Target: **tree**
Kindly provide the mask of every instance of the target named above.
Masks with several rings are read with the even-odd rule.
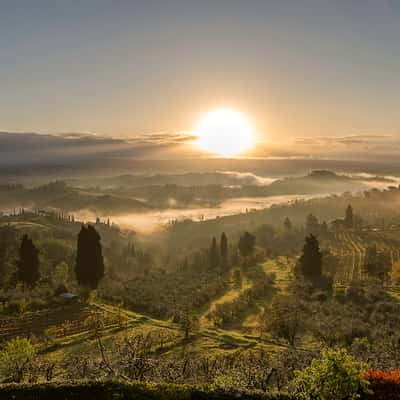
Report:
[[[345,221],[345,226],[348,228],[353,228],[354,226],[354,220],[353,209],[351,205],[349,204],[346,209],[344,223]]]
[[[66,287],[67,283],[68,277],[69,268],[67,263],[63,262],[62,262],[55,266],[52,276],[52,280],[55,288],[59,288],[61,286]]]
[[[214,237],[213,236],[211,243],[209,253],[209,262],[210,268],[214,270],[218,268],[219,264],[219,256],[216,238]]]
[[[333,254],[328,250],[327,250],[323,252],[323,268],[324,274],[325,274],[329,276],[334,277],[338,269],[340,261],[339,257]]]
[[[323,236],[327,235],[328,231],[328,226],[326,222],[327,221],[323,221],[320,226],[320,232],[321,236]]]
[[[221,262],[221,266],[223,269],[227,268],[228,264],[228,240],[226,235],[225,232],[223,232],[220,239],[220,252]]]
[[[389,255],[382,252],[378,252],[376,246],[370,246],[367,248],[364,263],[364,269],[367,274],[372,278],[378,279],[383,283],[388,279],[389,273],[391,270],[391,261]]]
[[[80,285],[90,289],[96,289],[100,281],[104,275],[104,262],[102,252],[101,237],[93,226],[89,225],[87,227],[83,225],[78,235],[77,248],[77,253],[75,271],[78,282]]]
[[[17,279],[25,285],[31,287],[37,282],[40,276],[39,271],[39,252],[28,235],[24,235],[21,244],[19,252],[19,259],[17,265]]]
[[[184,338],[186,341],[189,337],[190,333],[198,329],[199,325],[199,320],[196,314],[192,311],[189,311],[186,307],[182,312],[179,319],[179,324],[184,334]]]
[[[263,317],[265,324],[265,328],[274,336],[285,340],[292,346],[294,345],[297,337],[303,327],[304,315],[304,307],[298,300],[286,295],[278,295],[274,300],[268,311]]]
[[[4,286],[9,280],[13,272],[14,255],[16,254],[17,250],[16,244],[18,235],[15,227],[8,225],[0,226],[0,286]]]
[[[305,243],[303,247],[302,254],[299,260],[299,270],[302,275],[305,279],[313,282],[317,281],[321,278],[322,274],[322,253],[319,247],[319,243],[316,237],[312,234],[311,234],[305,238]]]
[[[295,371],[296,377],[293,382],[295,390],[295,394],[301,398],[308,398],[326,400],[332,400],[345,399],[354,400],[360,398],[360,391],[366,392],[367,388],[367,382],[362,378],[362,374],[366,372],[368,365],[357,361],[343,349],[337,351],[329,349],[323,352],[321,360],[314,358],[309,366],[302,370]]]
[[[36,353],[34,346],[31,343],[29,339],[16,337],[16,338],[10,340],[0,352],[0,374],[6,381],[19,383],[23,381],[25,376],[31,370],[31,364]]]
[[[71,245],[63,239],[58,239],[51,237],[40,241],[39,244],[41,252],[45,259],[49,261],[49,265],[52,269],[62,262],[66,262],[69,263],[73,261],[73,249]]]
[[[391,282],[395,285],[399,285],[400,283],[400,261],[396,261],[393,266],[391,276]]]
[[[291,220],[287,217],[286,217],[283,224],[284,225],[284,229],[285,233],[289,233],[291,232],[293,227],[292,224]]]
[[[319,233],[320,229],[320,225],[317,216],[316,218],[313,214],[309,214],[306,219],[306,224],[305,229],[307,234],[311,234],[315,235]]]
[[[253,253],[255,245],[255,236],[246,231],[240,238],[239,241],[238,246],[240,253],[243,257],[247,257],[251,255]]]

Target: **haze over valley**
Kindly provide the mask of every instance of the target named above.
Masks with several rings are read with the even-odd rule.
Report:
[[[400,399],[400,19],[400,2],[393,0],[113,0],[58,1],[50,0],[0,1],[0,400],[390,400]]]

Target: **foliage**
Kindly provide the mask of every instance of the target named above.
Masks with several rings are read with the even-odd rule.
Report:
[[[349,204],[346,209],[344,222],[346,227],[349,228],[353,228],[354,224],[353,209],[351,205]]]
[[[221,235],[220,242],[220,251],[221,265],[222,269],[228,268],[227,267],[229,262],[228,257],[228,240],[226,235],[224,231]]]
[[[55,287],[58,288],[61,286],[66,287],[68,279],[68,274],[69,268],[66,262],[63,261],[61,262],[55,266],[53,274],[53,282]]]
[[[240,253],[243,257],[247,257],[251,255],[253,253],[256,239],[255,236],[246,231],[240,238],[239,241],[238,246]]]
[[[386,400],[394,400],[399,398],[400,394],[400,370],[399,369],[395,370],[391,370],[390,372],[379,370],[369,370],[361,376],[369,382],[370,388],[372,393],[366,396],[367,399]]]
[[[395,262],[392,267],[391,277],[391,281],[393,284],[398,285],[400,284],[400,260],[399,260]]]
[[[305,238],[305,243],[299,261],[299,268],[300,272],[305,279],[314,282],[316,282],[321,279],[322,273],[322,254],[319,247],[319,243],[316,237],[312,234],[311,234]]]
[[[0,283],[3,288],[9,281],[14,271],[12,267],[13,259],[17,252],[17,238],[18,236],[17,231],[14,227],[6,225],[7,226],[0,226]]]
[[[303,322],[304,320],[304,306],[298,299],[285,295],[278,295],[274,300],[270,307],[265,313],[263,317],[266,329],[274,336],[285,340],[292,346],[294,345],[297,338],[304,326]]]
[[[129,383],[114,381],[100,382],[94,382],[88,382],[69,384],[51,383],[31,385],[4,385],[0,387],[0,397],[5,399],[22,400],[35,400],[39,398],[42,400],[53,400],[59,398],[65,400],[76,400],[80,399],[91,400],[184,400],[190,399],[197,400],[228,400],[237,397],[243,400],[295,400],[287,394],[235,392],[226,391],[219,389],[182,385],[165,384]]]
[[[211,269],[217,269],[219,265],[219,255],[216,238],[214,237],[213,236],[211,243],[209,253],[209,265]]]
[[[283,224],[285,232],[286,233],[288,234],[289,233],[292,231],[293,227],[291,220],[287,217],[286,217]]]
[[[365,373],[363,374],[363,378],[371,382],[385,384],[385,383],[400,384],[400,369],[396,370],[391,370],[390,372],[379,370],[369,370]]]
[[[364,269],[367,274],[372,278],[379,279],[382,283],[387,281],[389,273],[391,270],[391,261],[389,255],[383,252],[378,251],[376,245],[367,247],[364,264]]]
[[[296,376],[293,382],[294,392],[299,396],[305,398],[312,398],[318,400],[352,400],[360,398],[362,393],[367,390],[368,382],[362,377],[362,373],[366,372],[367,364],[356,361],[345,349],[337,350],[327,349],[322,354],[322,359],[313,359],[310,366],[301,371],[296,371]]]
[[[100,240],[101,240],[100,236],[94,227],[90,225],[86,226],[82,226],[81,230],[78,235],[76,265],[75,270],[78,282],[82,286],[92,289],[96,289],[100,281],[104,275],[104,264]]]
[[[29,238],[28,235],[24,235],[21,244],[19,254],[19,260],[17,266],[17,274],[18,280],[26,285],[31,287],[38,281],[39,277],[39,252],[33,243],[32,239]]]
[[[181,314],[179,320],[179,324],[184,334],[184,338],[188,340],[190,333],[191,333],[199,328],[199,320],[197,316],[194,311],[190,311],[186,309],[181,312]]]
[[[34,347],[28,339],[17,337],[7,342],[3,350],[0,351],[0,373],[4,380],[14,382],[22,382],[31,367],[31,363],[36,352]]]

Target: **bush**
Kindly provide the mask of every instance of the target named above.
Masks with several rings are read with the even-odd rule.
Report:
[[[48,303],[44,300],[39,298],[35,298],[34,300],[33,298],[29,304],[29,310],[36,311],[45,309],[48,307]]]
[[[323,352],[321,359],[313,359],[310,366],[301,371],[296,371],[296,376],[293,382],[294,392],[299,398],[325,400],[352,400],[360,398],[362,393],[367,393],[368,382],[362,377],[366,370],[366,364],[357,361],[343,349],[337,351],[329,349]]]
[[[364,374],[363,373],[363,378],[370,383],[369,389],[370,388],[372,393],[368,394],[367,393],[365,397],[368,399],[385,400],[400,399],[400,369],[387,372],[380,370],[375,370],[377,371],[370,370]]]
[[[228,400],[234,398],[239,398],[242,400],[286,400],[295,399],[285,394],[244,393],[235,393],[212,389],[200,388],[192,387],[184,385],[148,384],[144,383],[124,383],[113,381],[107,382],[87,382],[71,384],[63,384],[51,383],[32,385],[6,385],[0,386],[0,399],[27,400],[52,400],[56,399],[71,400],[169,400]]]
[[[17,299],[13,300],[8,303],[7,312],[11,314],[21,315],[25,313],[27,311],[29,302],[24,298],[20,299]]]
[[[15,382],[22,382],[29,371],[31,367],[31,363],[35,355],[35,348],[28,339],[18,337],[7,342],[4,348],[0,353],[0,374],[3,380]]]

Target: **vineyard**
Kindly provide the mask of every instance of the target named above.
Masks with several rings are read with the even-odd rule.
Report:
[[[0,319],[0,342],[4,342],[14,337],[26,337],[35,336],[41,338],[47,338],[60,339],[69,336],[78,335],[90,331],[91,327],[91,322],[97,317],[101,317],[104,328],[108,329],[117,326],[122,320],[116,315],[110,313],[106,313],[94,306],[78,304],[74,304],[60,308],[38,312],[33,312],[17,317]]]
[[[336,283],[340,285],[347,285],[350,281],[363,278],[363,267],[365,259],[366,251],[369,246],[376,246],[378,251],[386,253],[390,258],[392,265],[400,260],[400,231],[391,229],[375,229],[371,229],[340,231],[332,234],[331,238],[323,243],[323,247],[328,248],[332,254],[339,258],[339,267],[336,276]]]

